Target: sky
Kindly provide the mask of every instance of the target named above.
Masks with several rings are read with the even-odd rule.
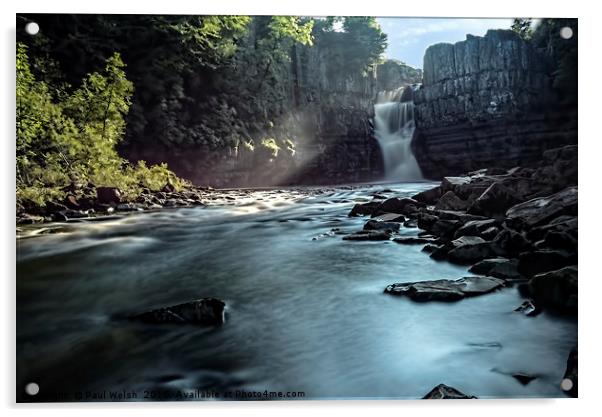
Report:
[[[512,23],[512,19],[489,19],[483,18],[479,19],[447,18],[388,18],[377,18],[383,31],[388,35],[388,46],[385,52],[386,58],[398,59],[415,68],[422,68],[424,53],[427,47],[433,44],[442,42],[453,43],[466,39],[466,34],[481,36],[485,34],[487,30],[500,28],[509,29]]]

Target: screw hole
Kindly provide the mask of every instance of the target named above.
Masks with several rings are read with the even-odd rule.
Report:
[[[27,33],[32,36],[37,34],[38,33],[40,29],[39,25],[35,22],[30,22],[26,24],[25,29],[26,33]]]
[[[33,396],[37,395],[39,393],[40,389],[39,385],[33,382],[29,383],[25,386],[25,391],[28,395]]]
[[[568,27],[562,27],[560,31],[560,35],[562,38],[567,40],[572,38],[573,34],[573,32],[572,28]]]

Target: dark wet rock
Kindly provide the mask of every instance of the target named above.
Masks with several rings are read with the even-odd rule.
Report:
[[[437,216],[424,212],[422,212],[417,215],[417,224],[418,228],[425,230],[430,230],[431,227],[437,222],[439,218]]]
[[[474,215],[465,213],[460,211],[444,210],[433,210],[432,214],[443,220],[455,220],[465,224],[470,221],[479,220],[487,220],[487,218],[482,216]]]
[[[440,246],[435,244],[427,243],[422,249],[422,251],[427,253],[431,253],[438,249],[439,249]]]
[[[528,239],[532,241],[538,241],[544,239],[547,233],[552,232],[556,232],[567,233],[576,239],[578,236],[578,219],[574,216],[563,215],[554,219],[547,224],[529,230],[527,234]]]
[[[518,307],[513,311],[519,312],[527,316],[535,316],[541,313],[541,309],[536,306],[531,300],[526,300]]]
[[[399,237],[392,240],[396,243],[403,244],[419,244],[432,243],[436,241],[437,240],[433,238],[417,237],[411,236],[413,237]]]
[[[404,295],[415,301],[456,301],[463,298],[485,294],[495,290],[503,286],[504,282],[500,279],[488,277],[466,277],[456,280],[446,280],[448,279],[430,281],[399,283],[393,284],[386,287],[385,292],[394,295]]]
[[[119,204],[116,206],[116,210],[126,212],[137,211],[141,211],[142,207],[138,204],[134,203],[121,203],[123,204]]]
[[[499,257],[495,258],[485,259],[477,263],[470,268],[469,272],[480,275],[485,275],[507,280],[520,280],[525,278],[518,272],[518,260],[514,259],[508,259]]]
[[[137,315],[131,317],[132,320],[141,321],[146,323],[157,324],[171,323],[178,324],[186,324],[219,325],[224,323],[225,319],[225,303],[221,300],[214,298],[204,298],[173,306],[157,309]]]
[[[388,230],[363,230],[344,236],[342,240],[363,241],[376,241],[389,240],[391,236],[391,232]]]
[[[532,249],[532,245],[526,238],[524,235],[516,231],[509,229],[502,229],[495,237],[493,241],[497,253],[512,256],[516,256],[519,254]]]
[[[479,236],[486,240],[492,240],[498,235],[500,231],[497,227],[493,226],[488,228],[479,234]]]
[[[506,214],[508,224],[514,228],[525,228],[529,229],[547,223],[556,218],[562,215],[569,215],[573,216],[577,215],[577,203],[578,191],[576,186],[567,188],[557,193],[547,197],[536,198],[514,206],[509,209]]]
[[[541,243],[540,247],[547,248],[564,250],[570,252],[575,253],[577,252],[578,242],[577,238],[571,234],[566,232],[554,231],[549,231],[545,236]]]
[[[440,185],[431,189],[423,191],[411,197],[415,200],[423,203],[432,205],[436,203],[442,194]]]
[[[415,211],[419,207],[425,206],[424,204],[417,201],[411,198],[399,198],[396,197],[385,200],[377,209],[382,212],[404,214]]]
[[[365,222],[363,229],[368,231],[369,230],[383,230],[393,232],[397,232],[400,228],[400,223],[374,220],[369,220],[366,224]]]
[[[398,222],[400,223],[405,222],[406,219],[403,215],[395,213],[382,213],[377,215],[377,216],[373,219],[385,222]]]
[[[467,235],[470,236],[480,236],[486,230],[498,224],[498,222],[494,219],[487,219],[485,220],[472,220],[467,222],[456,231],[454,237],[456,238]]]
[[[88,218],[89,216],[87,211],[66,209],[68,210],[63,210],[59,212],[51,214],[54,221],[67,221],[71,219],[79,219]]]
[[[560,269],[536,275],[529,281],[529,290],[536,303],[545,307],[571,312],[576,312],[578,303],[578,271],[576,266],[569,266]]]
[[[440,184],[442,195],[449,191],[455,191],[457,187],[466,184],[470,184],[471,178],[467,176],[458,176],[456,177],[450,176],[442,178],[441,185]]]
[[[356,204],[348,215],[350,217],[372,215],[375,210],[381,205],[381,202],[375,201],[362,204]]]
[[[435,235],[445,237],[453,237],[454,233],[461,225],[460,221],[454,220],[438,220],[430,227],[430,232]]]
[[[495,251],[492,244],[479,237],[473,236],[463,236],[453,241],[452,244],[455,247],[449,251],[447,255],[449,261],[457,263],[466,264],[477,262],[481,260],[495,256]]]
[[[27,213],[24,213],[17,217],[17,224],[33,224],[42,223],[46,220],[43,216],[35,215]]]
[[[439,384],[423,397],[423,399],[475,399],[478,397],[467,395],[456,389],[452,387],[448,386],[444,384]]]
[[[96,187],[97,200],[99,204],[117,204],[121,203],[121,194],[118,188],[112,187]]]
[[[468,207],[468,203],[459,198],[453,191],[448,191],[444,194],[443,194],[435,206],[435,209],[440,210],[455,210],[453,211],[466,210]]]
[[[578,350],[575,346],[571,351],[568,357],[566,370],[564,376],[564,380],[570,380],[570,384],[564,388],[568,395],[577,399],[578,395]]]
[[[527,277],[531,277],[537,274],[557,270],[564,267],[576,264],[577,259],[576,255],[568,253],[564,251],[552,250],[539,250],[532,252],[526,252],[519,255],[518,271],[523,275]]]
[[[514,192],[499,182],[494,182],[475,200],[467,212],[473,214],[496,218],[503,218],[507,210],[511,207],[519,203],[520,199],[516,196]]]
[[[417,219],[410,219],[404,222],[403,221],[403,226],[407,228],[418,228]]]

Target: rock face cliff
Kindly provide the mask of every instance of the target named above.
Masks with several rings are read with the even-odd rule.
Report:
[[[425,176],[435,178],[488,167],[531,166],[539,160],[544,150],[577,142],[576,110],[564,109],[557,105],[558,99],[551,82],[551,67],[548,56],[510,30],[490,30],[484,37],[468,36],[466,40],[455,44],[435,44],[425,52],[423,85],[415,94],[417,133],[413,144],[414,152]]]

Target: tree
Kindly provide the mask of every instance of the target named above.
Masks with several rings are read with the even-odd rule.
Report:
[[[511,26],[511,30],[517,33],[522,38],[526,40],[530,39],[533,33],[532,24],[533,19],[527,18],[515,18]]]

